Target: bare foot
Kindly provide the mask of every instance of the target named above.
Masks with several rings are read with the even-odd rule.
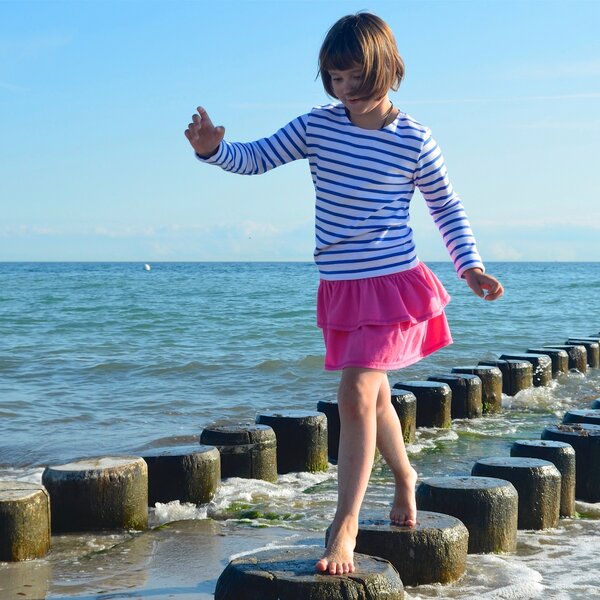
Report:
[[[339,574],[353,573],[355,570],[353,559],[353,553],[356,542],[357,528],[357,524],[343,524],[337,527],[334,520],[331,530],[326,550],[322,557],[315,565],[317,570],[323,573],[327,573],[332,575]]]
[[[396,481],[394,498],[390,514],[390,519],[393,525],[414,527],[417,522],[416,517],[417,513],[415,495],[415,489],[417,478],[417,472],[411,467],[410,472],[410,476],[399,482]]]

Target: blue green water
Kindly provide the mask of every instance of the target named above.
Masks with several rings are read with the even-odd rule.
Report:
[[[337,374],[323,372],[323,342],[315,323],[315,296],[318,279],[314,265],[307,263],[159,263],[149,273],[136,263],[0,263],[0,412],[3,433],[0,440],[0,465],[27,466],[93,453],[130,451],[164,437],[195,435],[212,419],[231,416],[251,417],[264,408],[314,408],[319,399],[335,397]],[[454,274],[450,263],[430,264],[454,298],[447,310],[455,343],[402,373],[391,373],[389,377],[414,377],[492,356],[494,352],[521,349],[546,342],[561,343],[569,336],[600,332],[600,263],[490,263],[487,269],[503,281],[507,295],[497,303],[482,302]]]
[[[323,341],[315,322],[316,268],[310,263],[157,263],[147,272],[140,263],[0,263],[0,476],[39,481],[42,467],[79,457],[126,453],[137,454],[148,448],[197,442],[202,427],[214,420],[229,417],[253,420],[256,413],[267,409],[315,409],[319,399],[335,399],[338,374],[323,371]],[[455,274],[450,263],[429,263],[453,297],[447,312],[455,343],[401,372],[390,372],[390,380],[417,379],[511,351],[564,342],[568,337],[600,334],[600,263],[489,263],[486,268],[503,282],[507,293],[500,301],[489,303],[477,298]],[[592,549],[600,529],[599,520],[564,521],[558,529],[535,536],[520,533],[517,557],[471,557],[467,576],[454,586],[427,586],[411,592],[408,598],[582,598],[600,585],[600,575],[587,575],[583,584],[573,573],[599,573]],[[453,422],[451,431],[420,430],[408,453],[420,476],[469,473],[474,461],[484,456],[507,455],[513,440],[539,437],[544,426],[558,421],[569,407],[585,407],[600,394],[600,370],[563,375],[546,388],[533,388],[503,399],[504,410],[497,416]],[[225,481],[213,502],[203,507],[163,506],[153,514],[156,523],[182,518],[210,518],[234,527],[277,526],[321,535],[334,513],[336,500],[336,468],[332,465],[327,473],[285,475],[275,484],[235,480]],[[391,475],[384,464],[377,462],[363,507],[364,516],[382,518],[394,489]],[[551,560],[571,547],[575,563]],[[257,517],[240,521],[239,506],[251,509]],[[600,517],[600,505],[579,507]],[[514,577],[523,585],[510,592]]]

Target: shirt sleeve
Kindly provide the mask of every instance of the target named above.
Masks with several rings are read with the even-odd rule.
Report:
[[[291,121],[271,136],[251,142],[229,142],[222,140],[216,153],[207,159],[196,154],[197,159],[203,162],[216,165],[229,172],[246,175],[262,174],[274,168],[292,161],[307,157],[306,136],[306,125],[308,115],[303,115]]]
[[[415,172],[415,183],[426,201],[429,211],[441,235],[454,264],[455,270],[460,278],[467,269],[478,267],[485,270],[481,257],[476,247],[476,242],[460,198],[454,190],[450,181],[440,148],[427,128]]]

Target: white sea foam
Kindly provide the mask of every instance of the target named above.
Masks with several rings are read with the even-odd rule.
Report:
[[[191,503],[182,503],[178,500],[166,503],[161,503],[157,502],[154,509],[150,509],[150,522],[152,527],[171,522],[183,520],[197,520],[206,519],[208,515],[208,509],[207,505],[198,506]]]

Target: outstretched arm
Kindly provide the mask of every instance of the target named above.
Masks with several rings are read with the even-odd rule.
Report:
[[[184,134],[194,149],[199,160],[216,165],[227,171],[239,174],[252,175],[264,173],[271,169],[294,160],[307,157],[306,136],[307,115],[298,117],[269,137],[246,143],[235,142],[231,143],[223,139],[225,128],[221,126],[215,127],[204,109],[200,106]]]

